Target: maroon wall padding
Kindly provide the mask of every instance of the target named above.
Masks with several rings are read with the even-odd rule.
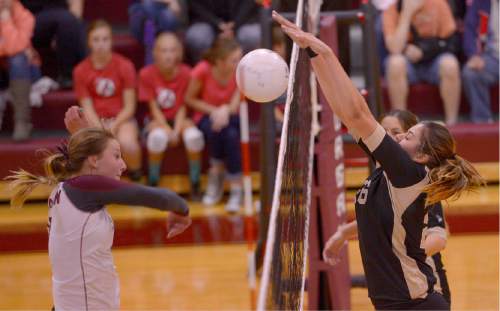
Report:
[[[40,107],[32,107],[32,122],[35,130],[64,130],[64,116],[66,111],[70,106],[79,104],[72,90],[63,90],[61,91],[54,91],[47,94],[43,97],[43,105]],[[4,115],[4,122],[2,127],[2,131],[11,131],[13,127],[12,112],[12,105],[9,103]]]
[[[118,53],[126,57],[131,60],[134,64],[137,72],[143,67],[144,61],[144,48],[142,44],[137,41],[134,37],[128,34],[113,34],[113,50]]]
[[[333,114],[321,90],[319,96],[319,102],[322,108],[319,121],[322,129],[316,139],[315,145],[312,187],[311,195],[309,245],[308,253],[309,257],[309,270],[307,282],[308,300],[308,310],[317,310],[325,303],[329,304],[328,307],[335,310],[343,310],[350,309],[350,291],[351,281],[349,272],[347,247],[343,251],[340,263],[333,267],[325,263],[322,258],[322,250],[327,240],[336,230],[339,225],[346,221],[345,194],[345,187],[343,181],[336,178],[337,169],[341,169],[342,179],[343,175],[344,156],[342,150],[342,132],[339,121],[337,130],[333,121]],[[332,48],[337,54],[338,50],[336,21],[334,15],[320,19],[320,38]],[[340,144],[335,148],[336,138]]]
[[[83,16],[84,20],[91,21],[97,19],[104,19],[113,24],[119,24],[124,25],[128,24],[128,8],[131,1],[129,0],[86,0],[84,4],[84,9]]]
[[[474,162],[499,162],[499,123],[498,123],[486,124],[478,124],[464,123],[451,127],[451,131],[457,143],[457,153],[468,160]]]
[[[436,86],[424,83],[420,83],[410,86],[407,105],[408,109],[419,116],[439,115],[443,116],[444,114],[443,103],[439,92],[439,88]],[[499,88],[497,84],[496,86],[492,87],[490,91],[491,101],[491,108],[494,113],[499,113],[499,107],[498,103],[499,97]],[[464,93],[462,91],[460,106],[460,113],[466,115],[468,114],[470,110],[468,102]],[[383,82],[383,99],[384,105],[387,110],[391,109],[389,96],[386,83]]]

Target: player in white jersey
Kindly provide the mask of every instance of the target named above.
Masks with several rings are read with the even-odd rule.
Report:
[[[187,203],[180,197],[169,190],[122,182],[119,178],[126,168],[121,156],[119,143],[110,132],[99,128],[84,128],[72,135],[67,145],[59,146],[57,152],[47,157],[45,161],[45,176],[37,176],[21,170],[9,177],[15,193],[11,200],[11,206],[20,207],[29,193],[40,184],[56,185],[49,199],[49,254],[52,270],[53,295],[55,310],[116,310],[120,309],[119,282],[111,253],[114,231],[113,222],[105,207],[108,204],[139,205],[169,211],[167,222],[168,237],[172,237],[184,231],[191,224]]]

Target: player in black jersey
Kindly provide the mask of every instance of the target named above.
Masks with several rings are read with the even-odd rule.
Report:
[[[442,207],[440,203],[438,203],[429,208],[427,225],[424,229],[424,235],[425,239],[422,246],[427,256],[426,262],[432,267],[436,280],[435,290],[443,295],[446,300],[450,303],[450,293],[446,275],[441,258],[440,252],[446,247],[447,235]],[[323,252],[323,257],[327,263],[334,265],[337,263],[341,250],[348,240],[357,237],[357,224],[354,220],[353,222],[339,226],[337,230],[326,243]],[[406,110],[392,110],[384,115],[379,121],[391,138],[396,139],[396,136],[405,132],[418,123],[418,118],[412,113]]]
[[[331,49],[313,35],[305,32],[275,12],[272,17],[281,25],[284,32],[302,48],[307,49],[310,56],[312,66],[323,92],[333,111],[380,165],[368,178],[356,196],[356,214],[359,244],[370,297],[376,309],[390,309],[449,310],[449,305],[443,297],[434,291],[436,280],[430,266],[425,262],[427,257],[421,246],[422,242],[426,216],[431,205],[446,199],[459,197],[462,192],[483,185],[484,181],[471,164],[456,154],[454,140],[447,128],[435,122],[420,122],[405,133],[397,136],[397,142],[390,137],[372,115],[364,99],[349,78]]]

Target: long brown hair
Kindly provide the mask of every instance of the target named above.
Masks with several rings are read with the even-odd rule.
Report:
[[[429,156],[429,160],[426,165],[430,169],[429,174],[430,182],[423,190],[427,195],[426,204],[430,205],[440,201],[450,199],[454,200],[459,198],[462,193],[466,191],[471,191],[487,184],[474,167],[468,161],[456,154],[456,144],[454,139],[448,129],[439,123],[426,121],[421,123],[424,125],[422,136],[422,144],[420,148],[421,152]]]
[[[41,185],[54,185],[80,172],[86,159],[90,156],[99,155],[104,151],[109,141],[115,137],[110,132],[100,128],[87,128],[79,131],[72,135],[67,145],[62,145],[58,147],[58,151],[53,153],[45,152],[48,153],[43,162],[43,165],[45,174],[42,176],[36,175],[22,169],[11,172],[13,174],[5,178],[10,181],[10,187],[14,193],[10,201],[11,207],[16,208],[21,207],[28,196],[35,188]]]
[[[236,40],[227,38],[217,38],[214,42],[210,49],[206,51],[203,55],[203,59],[207,61],[213,65],[217,62],[215,61],[224,59],[228,56],[234,51],[235,51],[241,47]]]

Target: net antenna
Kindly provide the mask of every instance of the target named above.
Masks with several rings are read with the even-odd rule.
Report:
[[[311,184],[314,148],[314,137],[319,131],[319,124],[317,120],[317,100],[316,81],[311,75],[310,61],[306,53],[293,43],[283,127],[281,136],[274,192],[267,238],[263,273],[260,286],[257,310],[303,310],[306,266],[308,250],[309,210],[311,199]],[[321,1],[305,0],[298,1],[295,23],[306,31],[312,26],[312,30],[317,30]]]

